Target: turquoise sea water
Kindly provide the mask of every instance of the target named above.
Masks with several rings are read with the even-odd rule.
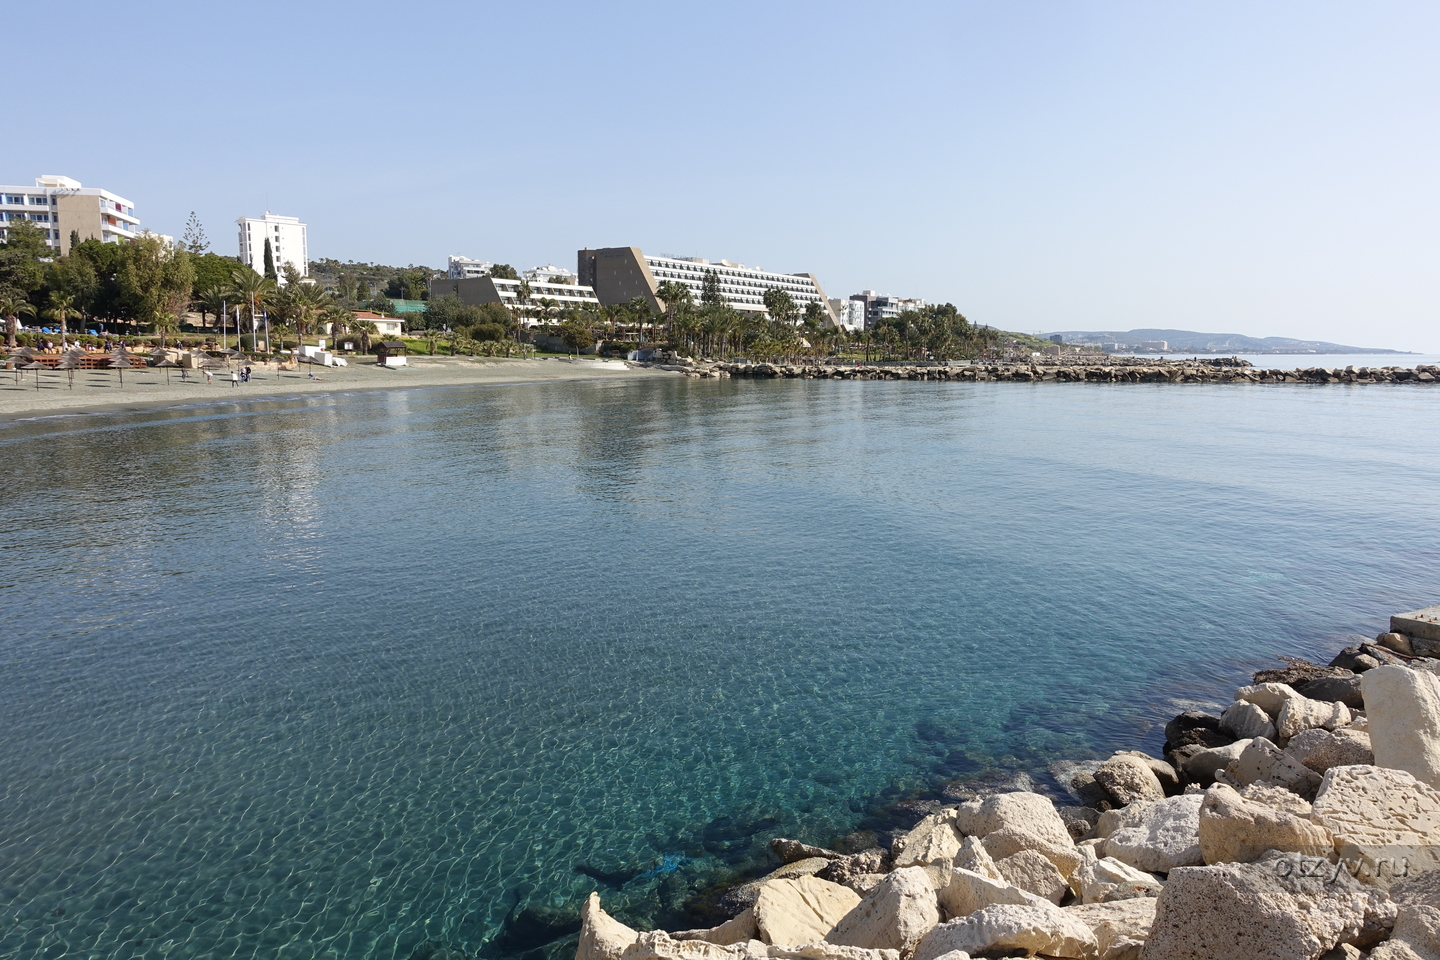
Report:
[[[685,923],[701,890],[764,863],[764,841],[777,833],[823,843],[877,820],[884,802],[1017,767],[1044,781],[1047,763],[1160,742],[1156,725],[1191,701],[1213,698],[1279,653],[1328,658],[1350,632],[1377,633],[1389,613],[1440,599],[1439,393],[1417,387],[1310,388],[668,381],[392,391],[13,423],[0,427],[6,530],[0,600],[0,957],[411,958],[439,943],[482,957],[563,956],[575,905],[592,889],[634,923]]]

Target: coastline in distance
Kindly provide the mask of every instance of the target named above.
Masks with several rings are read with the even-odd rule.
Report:
[[[1128,331],[1053,331],[1040,335],[1047,338],[1060,336],[1066,344],[1104,346],[1108,348],[1141,352],[1176,352],[1230,354],[1405,354],[1409,351],[1381,348],[1359,347],[1326,342],[1279,337],[1259,338],[1230,333],[1209,333],[1170,329],[1136,329]]]

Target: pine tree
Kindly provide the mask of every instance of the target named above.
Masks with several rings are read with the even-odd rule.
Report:
[[[73,252],[80,242],[78,231],[71,229],[69,237],[69,245],[68,249]]]
[[[264,245],[263,259],[264,276],[272,280],[277,278],[270,239],[267,235]]]
[[[199,255],[204,254],[209,248],[208,240],[194,210],[192,210],[186,225],[182,241],[182,247],[192,254]]]
[[[714,270],[707,270],[702,279],[702,289],[701,300],[704,305],[718,305],[726,301],[721,291],[719,276]]]

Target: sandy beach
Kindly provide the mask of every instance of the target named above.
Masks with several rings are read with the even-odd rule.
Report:
[[[116,372],[95,370],[76,371],[72,388],[65,372],[40,371],[38,390],[35,371],[17,371],[0,369],[0,420],[56,413],[101,412],[146,409],[208,400],[267,399],[337,391],[553,381],[635,379],[682,376],[673,372],[637,367],[600,367],[591,361],[574,364],[564,359],[444,358],[411,358],[406,368],[384,368],[365,362],[333,368],[304,365],[297,371],[252,364],[252,381],[232,387],[229,371],[215,371],[213,382],[207,383],[202,373],[189,370],[187,380],[180,380],[180,371],[150,368],[125,371],[123,387]]]

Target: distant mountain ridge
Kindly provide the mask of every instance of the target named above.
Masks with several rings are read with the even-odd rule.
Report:
[[[1278,337],[1258,338],[1228,333],[1207,333],[1183,330],[1146,328],[1127,331],[1054,331],[1041,335],[1047,338],[1059,334],[1067,344],[1116,344],[1118,348],[1147,352],[1182,352],[1228,354],[1404,354],[1410,351],[1350,346],[1328,342]],[[1149,345],[1160,341],[1167,343],[1164,349]]]

